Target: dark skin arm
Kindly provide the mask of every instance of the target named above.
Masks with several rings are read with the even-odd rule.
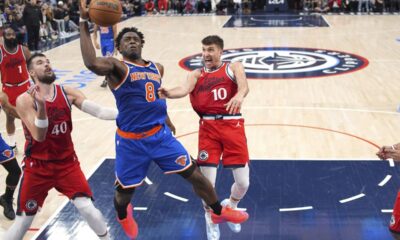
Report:
[[[175,136],[176,133],[176,129],[170,118],[168,114],[167,113],[166,124],[170,129]],[[163,77],[164,71],[163,65],[162,65],[159,63],[155,63],[158,69],[161,76],[162,77]]]
[[[121,81],[122,81],[128,70],[126,66],[120,61],[114,58],[110,57],[96,57],[96,53],[90,35],[87,22],[79,22],[80,32],[80,39],[81,51],[85,66],[90,70],[96,74],[102,76],[107,76],[108,85],[112,88],[117,87]],[[85,1],[80,1],[80,17],[84,19],[88,19],[88,13]]]

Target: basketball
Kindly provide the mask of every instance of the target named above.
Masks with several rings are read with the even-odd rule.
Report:
[[[122,7],[120,1],[121,0],[93,0],[90,2],[89,9],[89,14],[91,21],[100,26],[106,27],[111,26],[119,22],[122,14]]]

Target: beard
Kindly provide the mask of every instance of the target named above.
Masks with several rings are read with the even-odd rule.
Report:
[[[52,75],[48,76],[50,75],[45,75],[41,80],[39,77],[39,82],[50,85],[51,84],[56,80],[56,77],[53,71]]]
[[[12,38],[10,39],[4,38],[4,44],[8,49],[12,49],[16,47],[17,47],[18,43],[17,39],[16,38]]]

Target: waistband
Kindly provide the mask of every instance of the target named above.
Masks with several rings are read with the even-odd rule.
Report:
[[[149,137],[157,133],[162,127],[162,125],[158,125],[149,130],[148,131],[135,133],[136,132],[126,132],[118,128],[117,130],[117,134],[122,137],[124,138],[131,139],[140,139],[144,138]]]
[[[213,115],[205,115],[201,116],[202,119],[207,120],[227,120],[236,119],[240,119],[242,118],[242,114],[229,115],[227,114],[217,114]]]
[[[22,82],[15,84],[7,83],[3,83],[5,86],[10,87],[18,87],[24,85],[29,82],[29,78],[28,80],[26,80]]]

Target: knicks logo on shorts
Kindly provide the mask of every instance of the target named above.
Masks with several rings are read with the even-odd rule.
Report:
[[[201,150],[199,154],[199,160],[204,161],[206,161],[208,159],[209,155],[207,151],[205,150]]]
[[[25,203],[27,204],[25,205],[27,210],[32,211],[36,210],[38,205],[37,204],[36,200],[29,200]]]
[[[394,226],[396,222],[395,223],[395,218],[393,214],[391,217],[390,224],[390,226]]]
[[[186,166],[187,158],[185,155],[183,156],[178,157],[175,161],[178,165],[182,166]]]
[[[6,149],[8,150],[4,150],[2,153],[2,155],[8,158],[10,158],[11,157],[13,152],[11,151],[13,150]]]

